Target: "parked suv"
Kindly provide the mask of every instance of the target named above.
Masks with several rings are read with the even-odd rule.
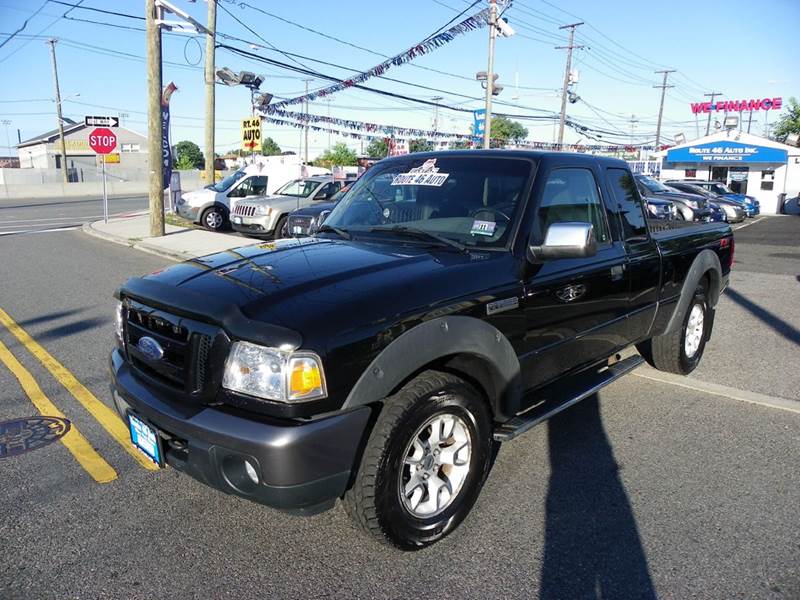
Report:
[[[693,180],[673,180],[665,182],[670,186],[680,190],[685,190],[694,193],[698,187],[712,194],[716,199],[720,198],[732,201],[737,203],[745,209],[747,217],[752,217],[760,214],[760,202],[754,197],[735,193],[724,184],[716,181]]]
[[[707,221],[711,220],[713,212],[707,204],[705,197],[700,194],[687,194],[666,186],[650,176],[638,174],[633,176],[639,192],[645,198],[655,198],[672,201],[676,206],[676,218],[688,221]]]
[[[271,237],[275,238],[286,237],[287,233],[286,225],[288,214],[294,210],[311,205],[316,201],[329,201],[342,186],[343,182],[327,175],[318,177],[300,178],[289,182],[276,191],[275,195],[254,199],[246,199],[236,203],[231,218],[231,223],[234,230],[255,237]]]
[[[348,190],[352,187],[349,181],[327,202],[316,202],[309,206],[293,211],[289,216],[287,222],[287,232],[288,236],[303,236],[316,233],[326,218]]]

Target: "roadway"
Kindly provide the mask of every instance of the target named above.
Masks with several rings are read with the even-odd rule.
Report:
[[[341,508],[311,518],[292,517],[211,490],[171,469],[148,471],[117,439],[104,411],[110,404],[106,359],[113,342],[113,290],[128,277],[157,269],[168,261],[71,231],[0,236],[0,421],[36,415],[46,399],[66,416],[89,445],[81,462],[60,442],[0,460],[0,548],[0,598],[302,597],[549,598],[748,598],[787,599],[800,597],[800,469],[800,401],[798,286],[800,219],[785,217],[759,221],[738,232],[732,289],[719,306],[715,332],[698,373],[676,384],[643,369],[502,448],[479,501],[461,528],[445,541],[421,552],[402,554],[377,545],[353,529]],[[95,213],[90,202],[60,204],[68,219]],[[29,221],[40,207],[11,208]],[[132,199],[119,212],[139,208]]]
[[[79,228],[85,222],[103,218],[103,205],[102,198],[76,198],[55,200],[43,199],[8,199],[0,200],[0,236],[9,236],[33,233],[49,233]],[[147,208],[148,200],[146,196],[108,198],[108,216],[120,216]]]

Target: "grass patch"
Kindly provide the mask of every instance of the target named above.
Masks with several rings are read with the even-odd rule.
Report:
[[[202,228],[191,221],[184,218],[176,214],[170,213],[165,214],[165,223],[175,226],[187,228]]]

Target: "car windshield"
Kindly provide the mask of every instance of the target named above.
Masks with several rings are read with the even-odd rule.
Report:
[[[245,174],[244,170],[238,170],[227,177],[214,184],[207,186],[208,189],[211,189],[217,192],[224,192],[231,188],[238,180],[242,178]]]
[[[284,185],[276,191],[276,195],[281,195],[299,197],[306,197],[312,194],[314,191],[320,184],[320,180],[300,179],[296,179]]]
[[[472,247],[503,247],[508,243],[515,218],[521,204],[532,167],[530,160],[501,157],[438,156],[434,158],[416,158],[411,155],[403,159],[376,165],[356,182],[326,220],[325,224],[353,233],[368,233],[378,236],[396,236],[423,242],[442,238]]]
[[[722,194],[729,194],[733,193],[725,184],[719,183],[713,183],[709,185],[715,193]]]
[[[671,192],[672,190],[663,184],[652,178],[648,176],[641,176],[637,179],[643,183],[648,190],[655,193],[660,192]]]

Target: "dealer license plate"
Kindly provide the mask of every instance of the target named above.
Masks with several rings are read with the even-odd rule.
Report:
[[[241,224],[242,222],[242,218],[238,216],[234,216],[233,218],[233,222],[236,224]]]
[[[130,412],[127,414],[132,444],[156,465],[163,466],[163,453],[160,438],[156,430]]]

